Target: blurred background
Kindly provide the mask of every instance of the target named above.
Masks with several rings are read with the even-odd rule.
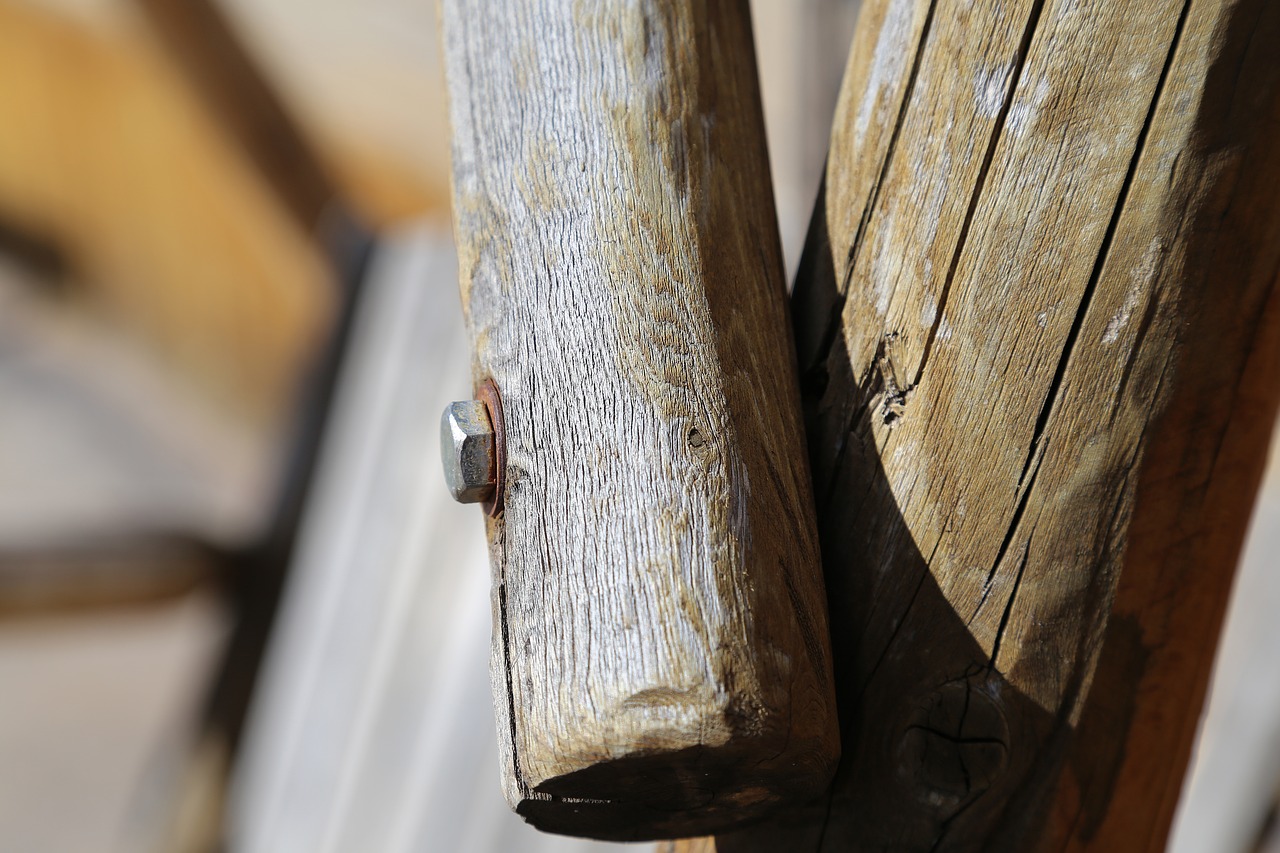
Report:
[[[440,478],[435,424],[445,402],[469,396],[468,364],[449,229],[448,125],[433,0],[0,0],[0,851],[205,851],[220,836],[230,851],[582,851],[615,847],[543,836],[510,815],[500,795],[488,682],[488,573],[480,511],[451,503]],[[1274,807],[1280,778],[1280,538],[1280,468],[1273,459],[1255,517],[1172,847],[1177,852],[1280,850]],[[857,9],[857,0],[755,0],[752,4],[783,250],[793,273],[823,164],[829,123]]]

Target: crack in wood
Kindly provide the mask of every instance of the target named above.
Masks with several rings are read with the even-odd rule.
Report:
[[[1028,539],[1008,598],[998,627],[995,635],[989,661],[991,669],[998,672],[997,664],[1002,641],[1010,619],[1016,597],[1020,587],[1029,561],[1030,549],[1030,539]]]
[[[518,740],[516,730],[516,710],[510,662],[510,649],[509,622],[507,616],[507,591],[505,579],[502,574],[506,562],[504,558],[500,557],[495,561],[496,571],[500,574],[496,581],[500,620],[502,667],[505,679],[505,688],[507,704],[507,731],[511,752],[511,763],[514,770],[513,776],[522,796],[527,797],[531,795],[520,771]],[[494,541],[498,549],[506,548],[504,538],[500,530],[494,534]],[[500,520],[489,523],[496,525],[503,524]]]
[[[1032,466],[1036,459],[1043,457],[1045,437],[1048,423],[1059,399],[1065,375],[1107,259],[1119,221],[1124,209],[1167,78],[1177,50],[1191,1],[1186,0],[1180,13],[1170,45],[1123,181],[1090,275],[1056,366],[1055,373],[1034,426],[1026,460],[1019,478],[1020,497],[1003,540],[988,575],[987,584],[991,583],[1019,527],[1039,470],[1039,465]],[[991,658],[993,668],[997,660],[1000,643],[1026,563],[1028,551],[1024,551],[1023,559],[996,635]]]
[[[1036,421],[1020,481],[1024,478],[1040,445],[1053,410],[1057,403],[1064,377],[1111,248],[1120,218],[1124,210],[1167,79],[1179,44],[1191,1],[1186,0],[1179,15],[1171,42],[1128,166],[1090,276],[1079,304],[1042,407]]]
[[[930,0],[921,29],[921,33],[915,49],[911,68],[883,160],[864,207],[850,247],[847,253],[847,266],[840,291],[847,300],[848,287],[872,216],[876,209],[882,185],[892,163],[902,128],[914,94],[922,59],[929,37],[936,10],[937,0]]]
[[[1017,93],[1032,40],[1040,19],[1045,0],[1035,0],[1028,15],[1028,20],[1014,58],[1014,67],[1007,96],[1003,101],[993,124],[952,256],[937,302],[934,319],[930,327],[912,386],[919,385],[942,323],[954,279],[999,141],[1003,134],[1010,108]]]
[[[857,260],[886,175],[892,164],[898,140],[914,91],[923,55],[934,18],[937,0],[930,1],[915,49],[911,68],[883,159],[878,168],[876,178],[867,197],[854,235],[845,254],[845,265],[836,288],[835,299],[828,313],[829,319],[817,348],[814,365],[823,365],[830,356],[837,336],[841,330],[843,313]],[[825,217],[825,191],[820,187],[814,217]],[[830,245],[820,248],[830,249]],[[824,186],[826,171],[824,167]]]

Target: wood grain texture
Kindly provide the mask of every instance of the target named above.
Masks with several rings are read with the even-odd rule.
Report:
[[[488,672],[489,577],[482,513],[452,501],[439,466],[436,427],[442,407],[469,393],[470,356],[458,303],[452,235],[432,227],[382,235],[356,325],[316,489],[308,505],[299,550],[230,789],[225,849],[244,853],[499,853],[617,853],[612,846],[542,834],[509,811],[496,782],[497,747],[493,730]]]
[[[834,767],[837,745],[823,593],[748,14],[745,2],[510,3],[445,1],[443,23],[452,115],[455,212],[463,297],[476,354],[475,378],[494,378],[503,395],[508,441],[505,517],[489,525],[494,576],[494,682],[507,797],[519,812],[542,829],[618,839],[668,837],[739,823],[787,799],[816,795]]]
[[[1273,3],[1157,0],[1129,3],[869,0],[862,12],[833,133],[828,169],[793,304],[831,613],[845,759],[828,799],[771,826],[717,839],[720,850],[1162,850],[1193,740],[1217,635],[1280,396],[1280,64],[1280,8]]]

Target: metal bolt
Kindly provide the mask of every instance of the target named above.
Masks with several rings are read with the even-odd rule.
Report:
[[[497,467],[495,433],[486,404],[477,400],[452,402],[445,408],[441,421],[441,451],[446,483],[454,499],[462,503],[474,503],[486,500],[494,491]]]

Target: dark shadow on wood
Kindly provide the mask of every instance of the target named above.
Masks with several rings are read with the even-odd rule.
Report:
[[[829,605],[844,757],[829,797],[743,832],[717,838],[720,853],[772,850],[827,850],[858,849],[929,850],[945,839],[947,849],[989,849],[999,812],[973,805],[1001,801],[1016,809],[1021,799],[1047,797],[1051,792],[1026,783],[1041,776],[1032,765],[1046,754],[1034,747],[1054,735],[1065,743],[1071,728],[1023,696],[1003,678],[939,589],[898,508],[870,430],[872,418],[884,416],[879,405],[885,386],[878,370],[854,377],[840,330],[841,295],[837,289],[820,193],[792,303]],[[888,636],[867,636],[871,610],[887,608],[899,613]],[[828,389],[851,389],[857,393],[828,395]],[[1006,849],[1019,849],[1018,838],[1011,838]]]
[[[0,215],[0,256],[19,265],[32,273],[28,280],[59,294],[69,283],[70,262],[63,248],[49,237],[18,222]]]
[[[1266,0],[1242,1],[1218,36],[1223,46],[1210,66],[1196,111],[1191,163],[1232,163],[1228,169],[1198,177],[1205,197],[1184,226],[1190,235],[1183,274],[1164,285],[1175,289],[1183,332],[1178,348],[1176,390],[1167,408],[1152,423],[1123,567],[1093,681],[1067,762],[1074,790],[1058,807],[1067,813],[1076,844],[1114,837],[1100,834],[1104,822],[1127,825],[1126,839],[1146,838],[1146,849],[1163,850],[1188,765],[1253,504],[1263,476],[1280,390],[1280,195],[1280,66],[1275,57],[1280,38],[1280,5]],[[1127,762],[1139,767],[1121,779]]]
[[[1197,108],[1193,163],[1230,162],[1231,170],[1203,176],[1203,191],[1182,223],[1190,237],[1184,267],[1166,276],[1176,321],[1183,332],[1171,354],[1177,369],[1170,401],[1144,432],[1138,495],[1113,610],[1109,574],[1093,566],[1086,606],[1108,615],[1095,671],[1089,676],[1085,644],[1099,640],[1082,635],[1057,709],[1044,709],[1020,693],[996,669],[939,587],[905,524],[869,429],[874,418],[888,417],[876,358],[866,374],[855,376],[841,334],[844,298],[836,280],[821,191],[792,303],[830,612],[844,755],[829,796],[757,827],[716,838],[719,853],[775,850],[1020,851],[1072,843],[1108,850],[1122,837],[1136,850],[1161,849],[1189,755],[1232,578],[1275,416],[1280,356],[1280,229],[1275,211],[1280,191],[1280,151],[1269,142],[1280,125],[1280,71],[1273,49],[1280,40],[1280,6],[1250,1],[1233,17]],[[1134,375],[1124,395],[1147,400],[1133,386],[1151,378]],[[1086,691],[1077,727],[1068,719]]]

